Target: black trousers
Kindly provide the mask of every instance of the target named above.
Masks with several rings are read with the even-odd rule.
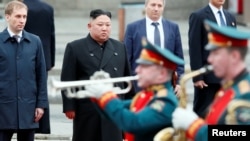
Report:
[[[21,129],[19,130],[0,130],[0,141],[11,141],[12,137],[14,133],[17,133],[17,141],[34,141],[35,130],[33,129]]]

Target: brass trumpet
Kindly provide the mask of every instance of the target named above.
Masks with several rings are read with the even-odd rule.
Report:
[[[114,87],[113,91],[117,94],[124,94],[129,92],[132,87],[132,85],[131,81],[138,80],[138,76],[137,75],[135,76],[122,77],[112,78],[104,78],[101,76],[101,79],[89,80],[70,81],[59,81],[52,78],[50,82],[50,87],[51,95],[54,96],[55,96],[57,91],[62,90],[66,90],[66,96],[70,98],[85,98],[88,94],[89,92],[85,90],[82,90],[83,87],[87,85],[102,83],[120,83],[124,82],[127,83],[127,87],[124,89],[119,88],[121,87]],[[100,77],[100,74],[101,73],[107,73],[103,71],[100,71],[96,73],[99,73],[97,77]],[[74,91],[74,88],[78,88],[80,90],[78,91]],[[101,74],[102,75],[108,75],[106,74]]]
[[[179,106],[183,108],[186,108],[187,104],[187,98],[186,89],[185,85],[188,80],[199,75],[200,75],[204,74],[213,70],[212,66],[210,65],[209,65],[194,71],[192,71],[183,75],[180,81],[180,85],[182,90],[182,94],[180,96],[179,102]],[[168,127],[161,130],[155,135],[154,140],[155,141],[185,141],[187,140],[185,135],[185,131],[177,129],[171,128],[172,127]]]

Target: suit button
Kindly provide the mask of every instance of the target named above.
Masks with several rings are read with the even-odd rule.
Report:
[[[115,66],[114,69],[116,72],[118,70]]]
[[[89,55],[93,57],[95,55],[93,53],[89,53],[91,54]]]
[[[117,56],[119,54],[115,52],[114,51],[114,55]]]

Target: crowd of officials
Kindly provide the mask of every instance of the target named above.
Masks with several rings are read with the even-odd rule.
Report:
[[[157,133],[168,126],[184,130],[187,138],[198,141],[208,141],[208,125],[223,125],[232,124],[241,125],[250,124],[250,76],[244,61],[248,50],[248,39],[250,39],[250,32],[244,32],[237,29],[235,17],[222,7],[226,0],[209,0],[208,5],[190,14],[188,35],[191,72],[209,65],[213,68],[212,72],[193,78],[194,86],[194,110],[178,107],[180,98],[183,93],[179,82],[184,73],[185,59],[184,61],[179,25],[168,19],[164,19],[162,16],[167,0],[145,0],[145,18],[136,21],[128,24],[125,32],[124,41],[120,41],[110,38],[112,27],[112,14],[108,11],[101,9],[90,10],[89,21],[86,26],[89,32],[87,36],[67,43],[62,64],[61,81],[73,81],[106,78],[115,78],[133,76],[138,77],[128,94],[120,95],[116,94],[117,87],[122,89],[127,87],[128,83],[106,83],[90,84],[80,88],[71,88],[72,92],[85,94],[85,98],[68,98],[66,90],[62,90],[63,112],[68,119],[73,121],[73,141],[152,141]],[[47,85],[48,72],[55,66],[55,32],[53,7],[40,0],[13,0],[6,4],[4,13],[7,26],[0,34],[0,141],[10,141],[15,132],[19,141],[34,141],[35,133],[50,134],[49,107]],[[233,108],[234,116],[229,114]]]

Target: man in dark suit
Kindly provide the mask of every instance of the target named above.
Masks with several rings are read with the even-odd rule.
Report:
[[[135,75],[135,69],[137,66],[136,61],[139,57],[140,53],[142,49],[141,41],[142,37],[147,37],[148,40],[153,43],[156,44],[162,48],[166,48],[172,52],[177,56],[183,59],[183,52],[182,47],[181,38],[178,25],[168,20],[162,18],[162,14],[164,10],[165,2],[165,0],[146,0],[145,3],[145,11],[146,17],[144,18],[129,24],[128,25],[126,29],[124,40],[124,42],[127,48],[129,61],[130,62],[133,75]],[[158,22],[158,27],[160,35],[160,45],[156,43],[157,42],[153,39],[157,36],[154,35],[155,27],[155,26],[151,24],[155,22]],[[184,65],[178,65],[177,69],[178,79],[184,72]],[[175,88],[175,91],[178,95],[180,92],[180,87],[178,84]],[[135,82],[134,84],[137,91],[141,90],[140,89]]]
[[[208,64],[207,59],[209,52],[205,50],[205,46],[208,42],[207,31],[205,28],[203,21],[207,19],[217,23],[220,27],[224,25],[236,27],[236,18],[227,11],[223,9],[223,5],[226,0],[210,0],[208,5],[203,8],[191,13],[189,20],[189,30],[188,34],[189,42],[189,46],[190,64],[191,70],[196,70]],[[201,117],[205,117],[207,108],[213,100],[216,93],[220,87],[220,80],[212,73],[200,76],[193,79],[194,85],[194,99],[193,108],[196,113]],[[222,20],[218,12],[220,10],[222,14]]]
[[[25,28],[26,31],[30,32],[39,36],[42,42],[45,56],[46,65],[47,71],[51,70],[54,67],[55,63],[55,36],[54,17],[54,10],[52,6],[40,0],[26,0],[22,1],[28,6],[28,13],[27,22]]]
[[[52,69],[54,67],[55,63],[55,37],[54,16],[54,11],[53,7],[46,3],[40,0],[25,0],[23,1],[28,7],[28,11],[27,22],[25,28],[26,31],[30,32],[39,36],[42,42],[46,64],[46,70],[48,71]],[[37,133],[50,133],[50,130],[49,109],[47,109],[43,117],[39,122],[39,129],[36,130]]]
[[[89,33],[87,37],[76,40],[71,42],[67,44],[64,56],[61,77],[61,81],[88,80],[96,71],[103,70],[109,73],[111,78],[118,77],[130,76],[130,67],[129,63],[127,59],[127,55],[125,45],[118,41],[111,38],[109,38],[111,29],[111,13],[100,9],[97,9],[90,12],[90,20],[88,26]],[[98,112],[97,106],[88,99],[71,99],[65,96],[66,91],[62,91],[63,105],[63,111],[68,118],[73,120],[73,141],[122,141],[122,131],[112,122],[100,115]],[[115,85],[125,89],[125,83],[120,83]],[[131,89],[131,94],[135,94],[134,93]],[[122,99],[125,96],[121,96]]]

